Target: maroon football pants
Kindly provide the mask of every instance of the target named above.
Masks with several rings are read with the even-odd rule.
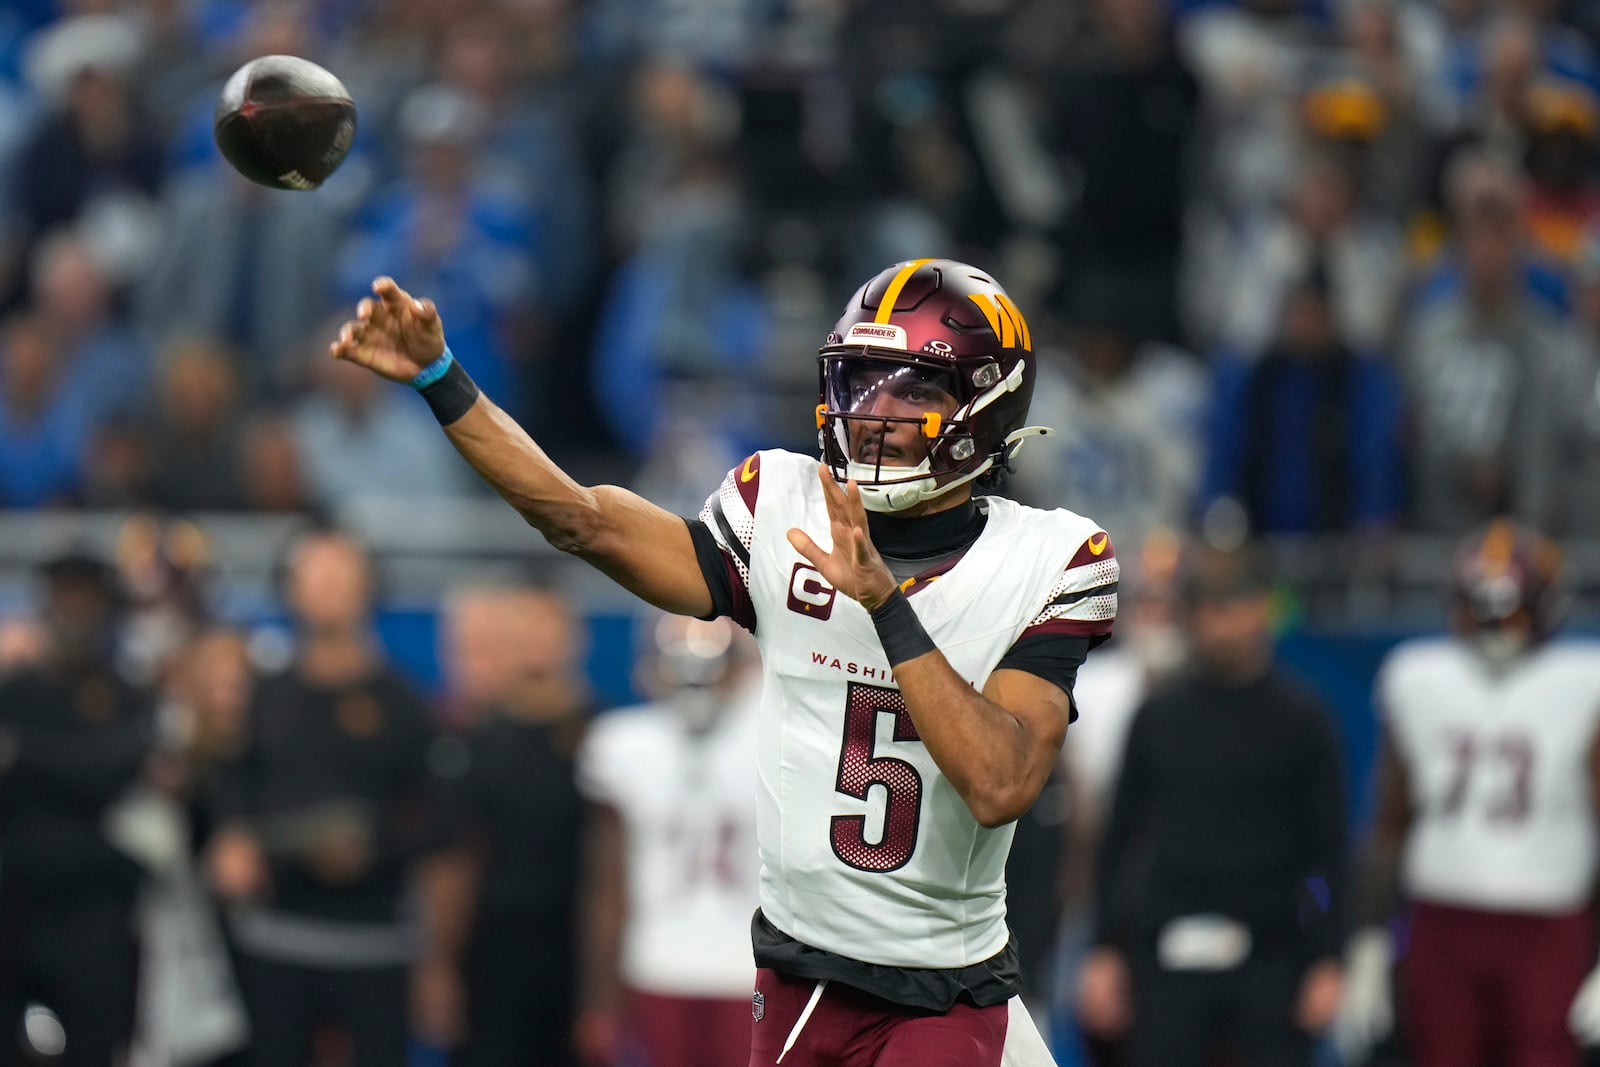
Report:
[[[1557,917],[1494,913],[1423,903],[1416,908],[1410,941],[1401,964],[1406,1035],[1415,1067],[1569,1067],[1578,1063],[1579,1052],[1567,1024],[1567,1015],[1578,988],[1595,962],[1594,932],[1589,912]]]
[[[1010,1013],[1006,1004],[982,1008],[959,1002],[949,1012],[941,1013],[899,1006],[832,982],[824,990],[791,1049],[783,1056],[782,1067],[999,1067]],[[815,981],[786,977],[764,968],[756,975],[761,1017],[755,1022],[749,1067],[774,1067],[784,1045],[817,985]]]

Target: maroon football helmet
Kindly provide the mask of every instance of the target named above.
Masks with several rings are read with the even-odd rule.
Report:
[[[822,456],[840,482],[854,477],[869,511],[898,511],[939,495],[1008,462],[1026,435],[1050,431],[1024,426],[1037,374],[1028,326],[1013,302],[989,275],[973,266],[946,259],[918,259],[886,268],[857,291],[820,351],[818,426]],[[852,455],[852,426],[860,442],[863,426],[884,427],[891,423],[916,423],[929,443],[926,457],[914,465],[896,464],[879,449],[876,455]],[[898,399],[897,414],[885,414],[879,400],[891,394]]]
[[[1455,626],[1464,633],[1492,645],[1503,634],[1514,645],[1503,651],[1514,652],[1531,641],[1547,639],[1560,627],[1566,607],[1567,591],[1560,548],[1543,535],[1502,518],[1468,537],[1459,548],[1454,567]]]

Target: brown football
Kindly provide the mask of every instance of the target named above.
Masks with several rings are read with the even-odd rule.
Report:
[[[254,182],[277,189],[308,190],[317,188],[339,167],[349,152],[356,130],[357,109],[345,86],[329,71],[307,60],[288,55],[270,55],[251,60],[232,75],[223,88],[214,116],[214,137],[221,153],[235,169]]]

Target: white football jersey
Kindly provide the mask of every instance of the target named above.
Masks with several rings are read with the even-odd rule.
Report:
[[[764,681],[759,739],[758,831],[761,863],[760,905],[768,921],[807,945],[863,962],[899,967],[952,968],[973,965],[998,953],[1006,944],[1004,867],[1014,827],[982,828],[920,742],[867,611],[832,588],[787,542],[787,530],[801,527],[826,550],[830,527],[814,458],[766,450],[731,472],[700,515],[732,559],[762,653]],[[1092,521],[1068,511],[1039,511],[1002,498],[980,498],[988,519],[979,539],[958,559],[907,580],[903,586],[924,627],[957,672],[980,689],[1001,659],[1024,634],[1106,634],[1114,618],[1119,567],[1108,538]]]
[[[752,677],[709,730],[693,734],[669,703],[650,704],[608,712],[596,719],[579,755],[579,787],[589,799],[617,809],[626,833],[627,917],[621,949],[621,974],[628,987],[655,994],[684,997],[748,997],[756,975],[748,930],[757,899],[757,867],[753,794],[760,691],[759,678]]]
[[[1415,817],[1404,848],[1402,886],[1415,899],[1489,910],[1562,915],[1584,907],[1591,897],[1596,871],[1596,822],[1588,759],[1600,722],[1600,644],[1571,642],[1542,647],[1502,672],[1496,672],[1464,641],[1428,638],[1403,644],[1388,656],[1378,676],[1378,700],[1392,742],[1407,771]]]

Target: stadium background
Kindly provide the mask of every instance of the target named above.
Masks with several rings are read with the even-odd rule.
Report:
[[[92,544],[118,557],[153,617],[196,588],[207,616],[260,628],[266,659],[281,615],[273,581],[285,543],[314,516],[351,528],[376,550],[386,583],[379,632],[396,662],[441,696],[437,609],[454,586],[486,575],[533,574],[566,590],[589,622],[588,674],[603,704],[630,700],[634,615],[624,596],[553,553],[474,483],[414,398],[322,360],[332,330],[377,272],[438,300],[455,351],[482,384],[580,479],[620,481],[687,515],[752,447],[810,448],[816,346],[851,287],[887,262],[934,251],[991,268],[1028,314],[1046,372],[1033,419],[1069,432],[1023,455],[1017,495],[1094,514],[1111,530],[1137,589],[1140,547],[1160,528],[1227,544],[1251,530],[1279,568],[1285,660],[1317,684],[1341,715],[1354,825],[1362,824],[1372,748],[1371,675],[1396,639],[1442,625],[1451,545],[1491,514],[1513,514],[1557,536],[1574,566],[1578,627],[1600,620],[1600,184],[1600,9],[1582,0],[922,0],[144,0],[10,0],[0,17],[0,609],[22,624],[33,606],[33,568],[65,544]],[[215,89],[242,60],[274,51],[308,56],[340,74],[362,108],[356,152],[317,194],[264,193],[228,173],[209,143]],[[1516,324],[1457,359],[1448,325],[1498,278],[1519,310]],[[1343,360],[1331,395],[1292,370],[1308,346]],[[1262,414],[1280,401],[1321,428],[1314,437]]]

